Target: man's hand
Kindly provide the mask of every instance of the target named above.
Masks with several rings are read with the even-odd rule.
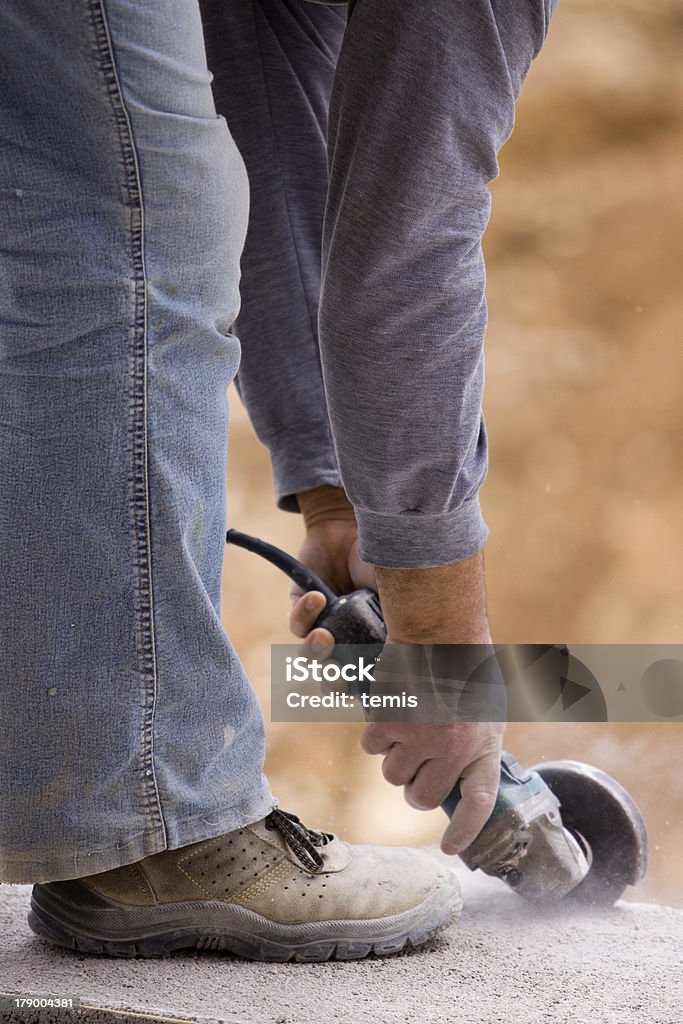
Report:
[[[358,554],[358,532],[353,508],[342,488],[324,485],[297,496],[308,534],[299,552],[299,559],[327,583],[335,593],[341,595],[366,586],[377,591],[377,581],[373,567],[362,561]],[[314,591],[302,596],[301,588],[292,582],[289,592],[293,602],[289,621],[291,631],[311,646],[316,656],[323,659],[331,655],[334,644],[333,635],[324,628],[310,629],[325,606],[325,598],[320,592]]]
[[[308,529],[299,558],[340,594],[365,586],[378,590],[387,627],[387,643],[456,644],[490,644],[482,554],[476,554],[458,563],[422,569],[373,568],[359,559],[357,529],[353,509],[342,489],[324,486],[297,496]],[[437,807],[460,779],[462,798],[441,842],[445,853],[456,853],[468,847],[487,821],[497,795],[503,723],[460,722],[448,723],[374,723],[367,724],[361,743],[367,753],[384,755],[382,770],[389,783],[403,786],[407,803],[423,810]],[[328,630],[311,628],[325,606],[324,596],[316,591],[303,596],[295,585],[290,591],[295,602],[290,615],[290,629],[312,646],[317,657],[330,656],[334,641]]]
[[[462,798],[441,840],[441,849],[448,854],[457,854],[466,848],[478,835],[489,816],[496,798],[499,783],[501,744],[503,729],[502,723],[457,722],[451,723],[372,722],[366,726],[361,743],[366,753],[383,755],[382,770],[385,779],[393,785],[403,786],[406,801],[416,809],[430,810],[439,806],[459,779]]]

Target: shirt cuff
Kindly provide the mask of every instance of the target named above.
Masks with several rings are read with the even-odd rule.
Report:
[[[437,515],[409,512],[383,514],[356,507],[355,511],[359,529],[359,554],[363,560],[373,565],[389,568],[428,568],[460,561],[482,550],[488,536],[488,528],[483,518],[478,497],[475,497],[453,512]]]
[[[270,451],[277,507],[283,511],[300,512],[297,494],[324,484],[335,486],[342,486],[341,479],[334,451],[318,450],[302,451],[300,447],[294,458],[288,451]]]

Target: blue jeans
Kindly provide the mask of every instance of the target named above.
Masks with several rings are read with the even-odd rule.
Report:
[[[227,831],[265,816],[275,803],[262,773],[264,736],[260,707],[218,616],[225,527],[226,388],[239,366],[239,343],[230,330],[238,310],[238,262],[247,225],[248,189],[244,165],[224,120],[216,117],[196,0],[54,0],[5,0],[0,7],[0,219],[2,238],[0,313],[0,730],[0,880],[14,882],[64,879],[104,870]]]

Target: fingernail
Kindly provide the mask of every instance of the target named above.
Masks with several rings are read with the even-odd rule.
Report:
[[[306,610],[311,611],[315,610],[318,604],[317,598],[312,594],[306,596],[304,602],[304,606]]]
[[[323,655],[328,650],[328,645],[323,643],[317,642],[312,642],[310,645],[310,649],[314,655],[319,656]]]
[[[441,848],[443,853],[447,855],[457,855],[459,852],[459,848],[450,844],[444,844]]]

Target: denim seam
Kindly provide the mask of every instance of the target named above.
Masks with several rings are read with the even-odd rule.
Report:
[[[144,704],[142,782],[147,809],[163,832],[164,846],[168,841],[154,765],[154,733],[158,686],[154,626],[148,462],[147,397],[147,353],[148,331],[147,306],[148,290],[146,276],[144,238],[144,207],[139,164],[131,122],[116,65],[113,43],[105,7],[106,0],[89,0],[92,22],[102,70],[114,121],[117,129],[129,203],[129,217],[132,293],[134,314],[132,328],[130,424],[129,431],[132,465],[129,483],[131,490],[130,510],[132,522],[135,589],[136,644],[144,688]]]

